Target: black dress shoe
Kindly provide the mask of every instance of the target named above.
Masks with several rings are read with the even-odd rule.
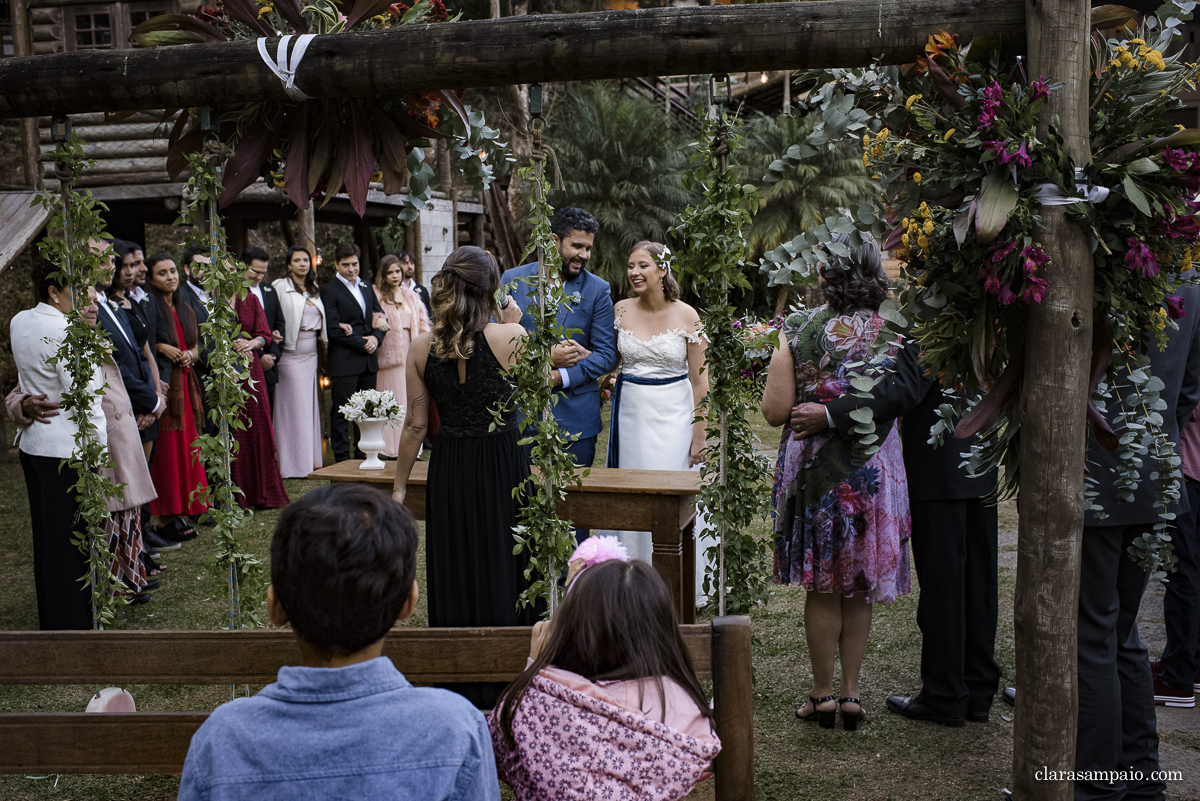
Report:
[[[1003,701],[1011,707],[1015,708],[1016,696],[1016,689],[1012,687],[1007,687],[1002,690],[1001,696]]]
[[[149,591],[158,589],[161,585],[161,579],[155,578],[148,581],[140,590],[144,593]]]
[[[919,695],[913,696],[893,695],[888,698],[886,703],[889,710],[912,720],[928,721],[954,728],[964,727],[965,721],[963,717],[958,717],[943,715],[926,706]]]
[[[147,603],[151,600],[150,594],[146,592],[140,592],[129,597],[128,602],[129,605],[139,605]]]
[[[152,547],[158,551],[167,551],[180,549],[181,545],[179,542],[167,539],[162,536],[153,529],[148,529],[143,532],[143,540],[145,544]]]

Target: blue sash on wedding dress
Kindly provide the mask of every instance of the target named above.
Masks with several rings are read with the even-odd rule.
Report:
[[[642,378],[631,376],[621,373],[617,377],[613,393],[613,401],[610,422],[610,436],[609,440],[606,467],[612,468],[619,467],[619,408],[622,386],[624,382],[640,385],[660,386],[672,384],[689,379],[688,374],[659,378]]]

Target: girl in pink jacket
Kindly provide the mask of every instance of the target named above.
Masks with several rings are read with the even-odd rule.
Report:
[[[681,799],[706,775],[721,746],[711,727],[712,713],[679,630],[666,585],[649,564],[628,559],[613,537],[586,540],[571,561],[573,579],[553,621],[535,626],[530,665],[503,693],[490,720],[498,771],[520,801],[587,799]]]

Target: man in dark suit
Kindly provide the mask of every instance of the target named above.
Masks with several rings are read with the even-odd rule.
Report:
[[[201,402],[205,410],[203,422],[197,425],[203,429],[202,433],[213,435],[217,434],[217,426],[208,416],[207,380],[208,374],[207,360],[211,349],[205,339],[201,327],[207,321],[209,299],[199,283],[205,269],[211,260],[204,250],[193,244],[185,248],[180,264],[182,271],[181,280],[178,290],[194,312],[198,328],[202,332],[199,344],[200,359],[193,366],[201,392]]]
[[[857,423],[848,416],[858,408],[871,408],[878,426],[903,415],[901,430],[912,520],[911,547],[920,586],[917,619],[922,634],[921,691],[913,696],[892,695],[887,701],[889,709],[910,719],[927,720],[958,728],[967,721],[986,722],[999,683],[1000,669],[993,656],[998,614],[997,552],[998,528],[997,509],[982,499],[996,488],[997,474],[971,479],[963,467],[961,454],[969,450],[969,441],[946,436],[942,446],[929,445],[930,429],[939,420],[935,410],[948,399],[921,366],[916,343],[911,343],[898,354],[895,369],[874,388],[871,400],[847,395],[824,404],[799,404],[793,412],[792,428],[799,433],[812,433],[833,425],[843,437],[852,438],[851,430]]]
[[[1165,783],[1153,777],[1159,766],[1153,678],[1147,651],[1140,639],[1136,619],[1148,576],[1127,553],[1131,544],[1158,523],[1157,484],[1149,475],[1157,469],[1153,459],[1142,455],[1138,486],[1131,502],[1120,502],[1114,481],[1119,454],[1103,449],[1093,437],[1089,442],[1088,467],[1095,480],[1096,500],[1108,517],[1099,519],[1091,509],[1086,513],[1082,547],[1078,629],[1079,699],[1075,771],[1126,771],[1130,777],[1123,786],[1105,781],[1075,781],[1074,798],[1078,801],[1117,798],[1162,798]],[[1166,437],[1175,444],[1200,399],[1200,287],[1185,285],[1179,288],[1185,312],[1176,330],[1169,330],[1167,348],[1160,351],[1152,338],[1147,347],[1151,375],[1165,382],[1159,394],[1168,407],[1160,412]],[[1191,509],[1187,492],[1183,490],[1180,505],[1172,511],[1179,517]],[[1114,400],[1107,404],[1110,425],[1121,405]],[[1118,389],[1124,394],[1130,392],[1128,377],[1121,376]]]
[[[404,278],[403,285],[415,292],[421,300],[431,320],[433,316],[429,290],[424,286],[415,281],[415,260],[413,254],[406,250],[401,250],[396,255],[400,262]]]
[[[375,389],[377,373],[377,349],[386,332],[376,327],[376,315],[382,315],[383,311],[371,285],[359,279],[360,248],[352,242],[338,245],[334,255],[336,277],[322,286],[321,295],[326,314],[328,341],[328,371],[332,387],[332,405],[330,413],[331,442],[336,462],[350,459],[349,423],[339,409],[358,390]],[[364,457],[356,448],[357,459]]]
[[[138,416],[149,415],[158,416],[165,407],[165,400],[160,394],[143,349],[138,347],[133,328],[124,309],[107,297],[106,292],[100,289],[97,293],[98,322],[108,335],[113,347],[112,357],[119,370],[134,413]],[[96,249],[108,246],[93,239],[90,244]],[[111,284],[112,276],[111,270],[107,276],[106,284]],[[115,268],[110,254],[109,264]]]
[[[268,326],[272,332],[272,342],[258,354],[262,365],[267,386],[269,404],[274,410],[275,391],[278,380],[277,362],[282,352],[283,332],[285,325],[281,305],[274,288],[263,280],[267,275],[269,256],[264,249],[252,246],[243,252],[241,260],[248,267],[245,276],[250,285],[248,290],[258,301],[264,310]]]

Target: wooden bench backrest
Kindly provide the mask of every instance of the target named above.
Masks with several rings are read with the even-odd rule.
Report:
[[[298,655],[292,633],[286,630],[251,630],[243,631],[210,631],[0,632],[0,684],[81,684],[86,685],[161,684],[264,684],[275,680],[279,667],[296,663]],[[69,713],[8,713],[0,716],[0,773],[179,773],[192,735],[208,714],[139,712],[132,715]],[[715,764],[717,799],[751,799],[753,795],[753,721],[749,618],[728,617],[715,619],[712,625],[685,625],[680,628],[701,680],[713,680],[716,729],[724,747]],[[530,641],[529,627],[466,629],[395,629],[385,639],[384,652],[413,684],[512,680],[524,670]]]

